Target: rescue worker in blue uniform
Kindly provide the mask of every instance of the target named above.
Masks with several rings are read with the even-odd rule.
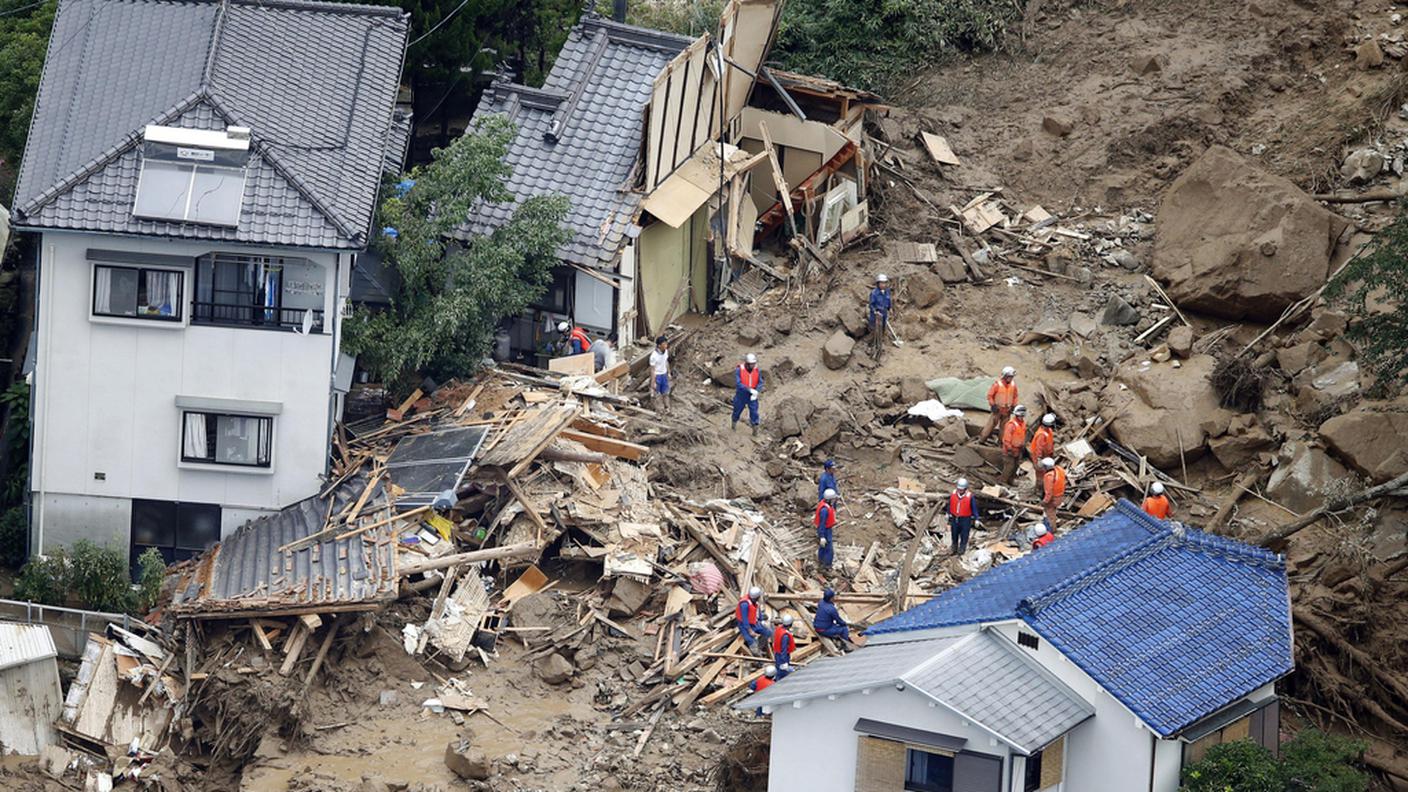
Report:
[[[888,318],[892,305],[892,300],[887,274],[877,274],[875,286],[870,293],[868,301],[868,326],[870,333],[869,339],[872,355],[878,359],[884,348],[888,326]]]
[[[835,593],[834,589],[828,588],[824,592],[822,601],[818,603],[813,625],[815,632],[820,636],[842,640],[849,643],[851,639],[848,625],[840,616],[838,608],[834,603]]]
[[[749,683],[749,689],[754,692],[760,692],[765,690],[777,681],[780,681],[781,675],[775,666],[770,665],[765,667],[763,672],[764,676],[754,680]],[[755,710],[756,715],[760,717],[764,715],[762,708],[758,706]]]
[[[832,490],[839,493],[839,488],[834,471],[835,465],[834,460],[828,459],[824,462],[823,471],[818,481],[818,500],[824,499],[826,490]]]

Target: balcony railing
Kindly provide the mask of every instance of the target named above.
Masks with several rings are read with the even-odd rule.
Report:
[[[311,313],[312,317],[310,332],[321,333],[323,329],[323,310],[300,308],[275,308],[246,305],[196,301],[192,303],[192,324],[201,324],[234,326],[295,331],[303,328],[306,314]]]

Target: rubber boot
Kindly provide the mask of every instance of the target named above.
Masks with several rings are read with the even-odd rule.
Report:
[[[755,438],[758,434],[759,428],[759,424],[752,424],[752,434]]]
[[[731,431],[736,431],[737,423],[738,423],[735,419],[731,424]]]

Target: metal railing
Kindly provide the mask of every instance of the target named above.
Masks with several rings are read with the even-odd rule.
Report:
[[[193,301],[191,323],[253,327],[284,330],[298,330],[303,327],[305,314],[312,314],[311,332],[323,332],[323,311],[318,309],[266,307],[250,305]]]
[[[103,633],[108,624],[115,624],[129,631],[148,634],[154,629],[138,618],[125,614],[107,613],[39,604],[25,601],[0,600],[0,620],[48,626],[59,656],[74,659],[81,658],[89,632]]]

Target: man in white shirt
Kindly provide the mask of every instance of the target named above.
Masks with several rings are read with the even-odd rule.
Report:
[[[613,332],[608,338],[599,338],[592,342],[588,350],[594,354],[594,369],[597,374],[616,364],[616,354],[614,345],[616,337]]]
[[[669,345],[666,337],[662,335],[656,339],[655,349],[651,353],[649,359],[653,374],[653,384],[652,391],[664,412],[668,412],[670,407]]]

